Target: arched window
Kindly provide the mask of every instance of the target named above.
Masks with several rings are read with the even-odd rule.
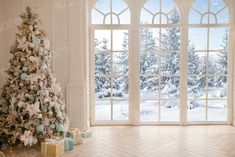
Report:
[[[129,71],[129,48],[128,39],[129,35],[130,13],[129,9],[126,3],[122,0],[97,0],[92,10],[91,22],[92,34],[93,41],[92,46],[93,49],[92,54],[93,61],[92,66],[92,71],[94,91],[94,97],[93,102],[95,106],[95,121],[129,120],[129,77],[128,79]]]
[[[173,0],[148,0],[142,8],[140,20],[141,24],[140,33],[140,121],[179,121],[180,116],[179,113],[179,102],[180,62],[180,30],[179,26],[180,20],[179,10]]]
[[[92,24],[130,24],[130,13],[129,9],[127,5],[124,1],[120,0],[97,0],[95,5],[92,11]]]
[[[229,20],[228,9],[223,1],[224,0],[196,0],[193,4],[189,16],[189,29],[188,64],[188,111],[187,113],[188,121],[227,121],[227,94],[228,89],[227,85],[228,79],[227,75],[228,71],[229,25]]]

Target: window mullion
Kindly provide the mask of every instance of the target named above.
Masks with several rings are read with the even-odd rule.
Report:
[[[180,124],[182,125],[186,125],[187,123],[187,89],[188,71],[188,15],[186,14],[182,14],[181,17],[181,33],[180,38],[181,36],[180,43]],[[182,12],[187,12],[183,6],[182,8]]]

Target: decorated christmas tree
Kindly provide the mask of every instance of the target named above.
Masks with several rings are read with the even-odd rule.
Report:
[[[49,48],[49,42],[46,37],[45,32],[39,29],[40,22],[38,14],[34,13],[28,6],[21,16],[22,22],[18,27],[19,31],[16,35],[16,40],[10,51],[12,57],[10,60],[10,66],[7,71],[7,80],[5,85],[2,90],[0,106],[0,143],[17,144],[22,143],[25,145],[31,146],[47,138],[55,136],[63,136],[68,123],[65,112],[65,105],[62,99],[61,90],[60,86],[57,82],[51,66],[51,54]]]

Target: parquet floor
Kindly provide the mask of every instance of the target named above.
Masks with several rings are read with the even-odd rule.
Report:
[[[235,157],[235,127],[227,126],[189,126],[185,127],[175,126],[144,126],[140,127],[126,126],[119,126],[115,127],[96,127],[92,128],[93,132],[93,137],[84,140],[84,144],[78,146],[73,150],[65,153],[65,157]],[[18,151],[8,152],[6,156],[13,157],[39,157],[40,155],[36,149],[27,149]]]

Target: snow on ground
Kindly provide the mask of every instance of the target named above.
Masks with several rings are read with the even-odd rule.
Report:
[[[175,100],[161,101],[161,105],[160,109],[161,111],[159,114],[159,101],[149,100],[144,100],[146,101],[141,101],[140,110],[140,117],[141,121],[158,121],[160,115],[160,121],[179,121],[179,101]],[[208,102],[208,120],[211,121],[226,121],[227,110],[226,105],[227,101],[225,100],[211,100],[209,101]],[[193,108],[188,108],[187,115],[188,113],[188,121],[205,121],[206,119],[206,115],[205,100],[201,100],[199,101],[195,101],[193,102],[198,104]],[[128,120],[128,116],[129,110],[128,105],[128,101],[114,101],[113,106],[113,120]],[[96,109],[96,120],[111,120],[111,108],[110,101],[103,101],[101,102],[97,102]],[[188,107],[190,103],[190,101],[189,100],[188,103]]]

